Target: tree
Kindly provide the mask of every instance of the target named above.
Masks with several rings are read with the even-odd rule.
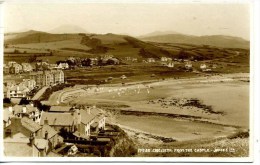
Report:
[[[29,100],[25,99],[27,98],[22,98],[20,101],[19,105],[26,105],[30,103]]]
[[[3,100],[3,104],[4,103],[10,104],[11,102],[12,101],[8,98],[4,98]]]
[[[14,53],[17,54],[22,53],[18,50],[16,49],[15,48]]]
[[[182,49],[182,51],[181,49],[178,55],[179,60],[180,59],[184,59],[188,58],[188,54],[185,52],[186,51]]]
[[[91,64],[91,59],[87,58],[88,59],[84,59],[82,62],[82,66],[90,66]]]
[[[28,62],[31,63],[38,61],[37,60],[37,56],[35,55],[30,57],[29,56]]]

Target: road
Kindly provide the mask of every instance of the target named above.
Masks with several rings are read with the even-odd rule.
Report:
[[[44,86],[46,87],[44,87],[37,92],[32,99],[33,100],[38,100],[43,94],[47,89],[49,87]]]

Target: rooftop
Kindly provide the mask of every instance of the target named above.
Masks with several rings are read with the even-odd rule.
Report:
[[[44,125],[44,120],[48,119],[48,125],[53,126],[53,125],[60,126],[72,126],[73,124],[73,115],[70,113],[63,113],[47,112],[43,112],[41,117],[40,124],[40,125]]]
[[[51,106],[50,110],[48,111],[53,112],[69,112],[72,108],[69,106]]]
[[[35,139],[35,143],[34,144],[37,148],[38,149],[46,149],[44,148],[48,147],[48,141],[45,139],[39,138],[41,139]]]
[[[28,130],[32,132],[35,132],[39,130],[40,128],[41,130],[41,126],[40,125],[36,123],[32,120],[28,118],[25,117],[21,119],[21,123],[23,127],[24,127]]]
[[[20,85],[15,85],[9,88],[11,91],[17,91],[15,90],[24,91],[29,91],[29,89],[22,84],[18,84]]]
[[[49,139],[56,135],[58,132],[48,125],[43,125],[42,128],[42,132],[41,137],[45,138],[43,137],[45,137],[45,132],[48,132],[48,136],[47,139]]]
[[[32,147],[31,147],[26,143],[10,142],[4,142],[4,155],[7,157],[30,157],[34,156],[32,154]]]
[[[22,113],[22,110],[24,106],[26,109],[26,113],[29,113],[34,112],[38,110],[37,108],[30,105],[25,105],[27,106],[21,105],[15,105],[13,108],[13,110],[15,114],[20,113]]]
[[[80,110],[81,117],[81,121],[83,124],[87,124],[92,120],[94,120],[96,116],[91,113],[89,115],[87,110]]]

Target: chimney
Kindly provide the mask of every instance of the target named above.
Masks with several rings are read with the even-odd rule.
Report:
[[[48,120],[47,117],[44,121],[44,125],[48,125]]]
[[[9,110],[9,112],[13,112],[13,109],[10,105]]]
[[[88,114],[90,114],[90,107],[88,107],[87,110]]]
[[[78,108],[76,111],[77,115],[77,119],[79,121],[77,121],[79,125],[81,122],[81,117],[80,110]]]
[[[48,137],[48,133],[49,132],[45,131],[45,136],[44,137],[47,141]]]
[[[31,135],[30,133],[29,142],[30,140],[30,146],[32,146],[34,144],[35,138],[32,133]]]

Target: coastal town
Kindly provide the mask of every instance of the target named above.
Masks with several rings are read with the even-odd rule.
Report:
[[[66,104],[68,99],[74,98],[78,93],[73,91],[61,98],[46,105],[42,97],[47,93],[46,99],[48,99],[53,92],[61,90],[64,88],[72,87],[75,85],[67,83],[64,71],[80,68],[98,67],[102,65],[116,66],[123,62],[145,63],[149,63],[163,67],[174,68],[175,65],[182,65],[183,71],[188,72],[193,72],[206,74],[217,68],[217,65],[211,63],[207,65],[204,63],[196,64],[197,68],[193,67],[191,63],[199,63],[193,60],[174,59],[165,57],[161,57],[160,59],[148,58],[139,62],[134,58],[127,57],[123,59],[119,59],[115,58],[111,55],[104,55],[103,58],[77,59],[71,57],[63,61],[59,61],[55,64],[50,64],[45,61],[38,61],[33,65],[29,63],[18,63],[14,61],[10,61],[4,65],[4,75],[8,78],[4,80],[4,116],[3,120],[5,153],[6,155],[27,156],[41,157],[48,156],[75,156],[80,155],[105,156],[109,156],[110,152],[106,150],[106,146],[119,137],[121,133],[107,118],[109,113],[104,109],[98,108],[94,104],[88,106],[81,104]],[[131,89],[131,84],[128,85],[124,84],[125,88],[110,89],[106,92],[118,91],[117,97],[125,93],[127,88]],[[22,149],[16,152],[13,151],[13,145],[19,145]],[[104,89],[97,86],[93,93],[98,93]],[[141,89],[138,84],[138,88],[134,88],[136,95],[140,93]],[[123,81],[128,78],[124,75],[118,78]],[[150,84],[147,90],[149,95],[151,89]],[[91,87],[84,93],[91,93]],[[81,61],[77,65],[75,61]]]
[[[97,138],[101,132],[103,136],[105,133],[106,121],[104,113],[101,109],[95,107],[59,106],[51,106],[49,111],[45,111],[34,104],[45,91],[46,87],[58,86],[65,83],[65,78],[63,69],[68,69],[69,65],[66,63],[59,63],[59,65],[50,65],[45,62],[37,62],[34,67],[28,63],[19,64],[14,61],[10,61],[7,65],[4,65],[4,74],[16,77],[22,74],[28,79],[20,79],[17,81],[7,81],[4,85],[4,102],[11,105],[4,109],[4,117],[3,121],[4,129],[4,135],[6,148],[12,148],[7,145],[14,143],[15,145],[20,144],[25,151],[21,151],[17,154],[20,156],[41,156],[60,155],[53,150],[64,144],[69,135],[75,140],[81,139],[89,142],[105,144],[109,142],[111,138]],[[72,145],[69,151],[70,155],[74,153],[78,150],[76,146]],[[61,133],[66,134],[66,136],[62,136]],[[8,150],[4,152],[8,155]]]
[[[250,141],[252,136],[250,107],[251,71],[250,29],[246,26],[249,22],[248,15],[249,6],[232,4],[222,7],[217,5],[161,4],[152,5],[148,4],[89,4],[85,3],[79,4],[28,4],[19,5],[8,3],[6,13],[7,20],[3,35],[3,62],[1,68],[3,72],[3,106],[1,112],[3,138],[1,139],[3,156],[9,159],[16,157],[37,157],[37,160],[43,160],[47,157],[65,157],[75,161],[78,156],[90,161],[87,157],[214,157],[250,157]],[[238,21],[236,26],[229,23],[233,21]]]

